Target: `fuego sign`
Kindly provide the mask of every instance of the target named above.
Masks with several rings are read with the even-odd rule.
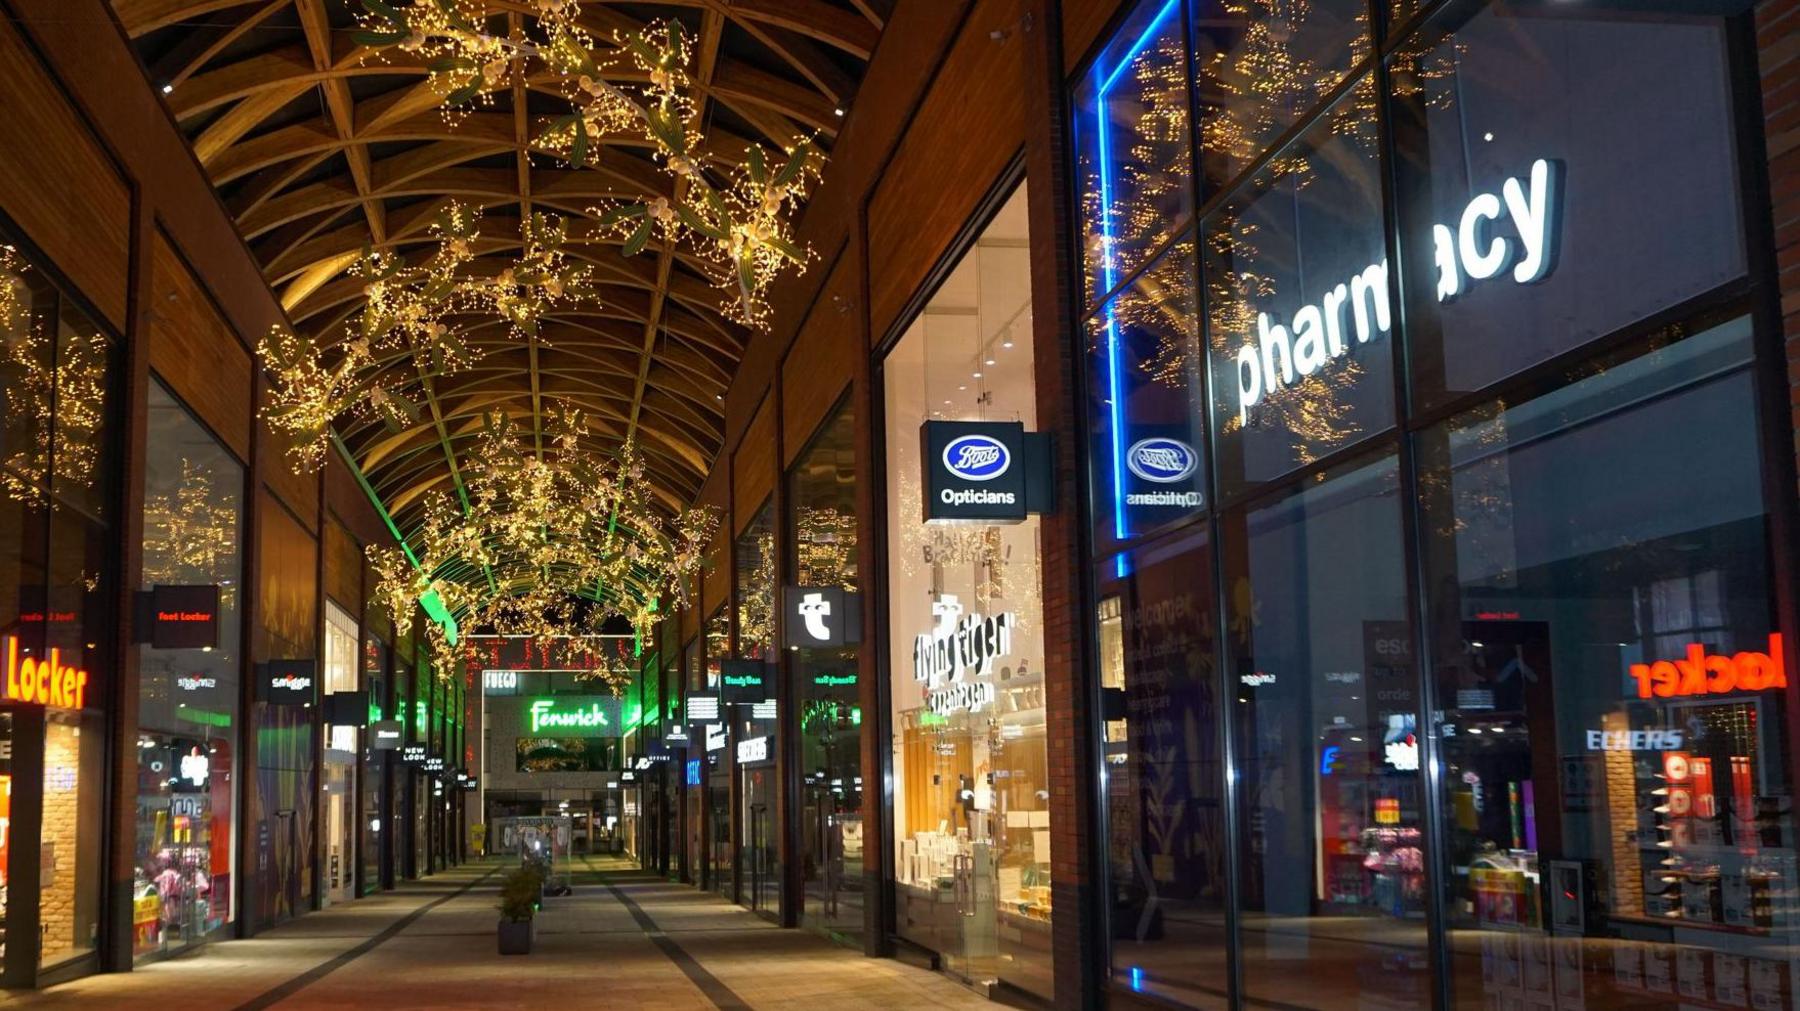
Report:
[[[1782,640],[1779,633],[1770,633],[1768,653],[1745,651],[1734,655],[1708,654],[1701,644],[1689,644],[1684,658],[1629,665],[1629,674],[1637,683],[1638,697],[1644,699],[1694,696],[1787,687]]]
[[[1463,292],[1467,283],[1494,278],[1510,267],[1514,282],[1528,285],[1544,278],[1556,261],[1555,238],[1560,166],[1540,158],[1531,164],[1525,179],[1507,178],[1496,193],[1477,193],[1462,210],[1455,227],[1439,224],[1432,226],[1437,300],[1447,302]],[[1389,266],[1383,259],[1324,292],[1317,303],[1302,306],[1293,313],[1290,327],[1274,323],[1267,312],[1256,315],[1256,340],[1238,349],[1235,366],[1239,397],[1238,421],[1247,423],[1250,409],[1263,399],[1296,384],[1349,351],[1351,331],[1358,346],[1390,331]],[[1493,234],[1490,225],[1508,219],[1517,238]]]
[[[89,673],[84,669],[62,665],[58,648],[51,648],[48,659],[42,660],[28,656],[21,658],[17,637],[5,636],[6,648],[5,697],[10,701],[57,708],[74,709],[83,708]]]

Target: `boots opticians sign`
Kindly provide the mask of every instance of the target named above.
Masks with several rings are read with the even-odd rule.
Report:
[[[1639,699],[1703,696],[1787,687],[1782,639],[1779,633],[1770,633],[1767,652],[1744,651],[1733,654],[1713,654],[1699,643],[1689,644],[1684,658],[1629,665],[1629,674],[1635,683]]]
[[[926,421],[921,428],[924,521],[933,522],[1020,523],[1031,512],[1048,512],[1052,499],[1048,439],[1039,433],[1025,433],[1022,424],[1012,422]]]
[[[80,709],[84,707],[85,691],[89,681],[89,673],[84,669],[63,663],[60,649],[51,647],[46,658],[33,657],[29,651],[21,647],[16,636],[4,636],[6,664],[4,687],[6,701],[62,709]]]
[[[1561,165],[1541,158],[1531,164],[1523,177],[1507,178],[1496,192],[1476,193],[1452,224],[1434,224],[1432,231],[1437,300],[1451,301],[1475,283],[1509,274],[1514,284],[1532,284],[1544,278],[1556,263]],[[1285,326],[1265,311],[1257,314],[1255,341],[1238,349],[1235,362],[1239,423],[1248,423],[1252,407],[1294,386],[1347,355],[1353,345],[1363,345],[1389,332],[1393,316],[1389,296],[1389,265],[1385,260],[1368,266],[1320,294],[1318,301],[1295,308]],[[1496,226],[1507,223],[1512,235],[1499,234]]]

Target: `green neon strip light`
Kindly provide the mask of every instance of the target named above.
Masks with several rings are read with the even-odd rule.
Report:
[[[330,433],[331,441],[367,498],[390,531],[415,569],[422,569],[421,565],[388,511],[337,432],[333,429]],[[447,643],[457,645],[459,638],[459,630],[456,622],[434,590],[421,597],[420,602],[427,614],[444,627]]]

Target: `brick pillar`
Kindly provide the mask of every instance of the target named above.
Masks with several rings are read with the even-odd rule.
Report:
[[[1097,1007],[1104,946],[1097,930],[1100,890],[1093,871],[1096,839],[1090,830],[1097,786],[1085,646],[1092,616],[1086,597],[1082,497],[1084,460],[1078,435],[1086,429],[1077,400],[1081,362],[1072,286],[1074,237],[1066,159],[1060,0],[1030,0],[1020,29],[1025,47],[1026,159],[1031,245],[1031,286],[1038,429],[1051,433],[1055,443],[1057,512],[1042,517],[1040,548],[1051,827],[1055,1007]]]

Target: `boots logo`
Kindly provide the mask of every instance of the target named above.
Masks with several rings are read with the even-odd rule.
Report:
[[[1628,673],[1636,681],[1638,697],[1643,699],[1696,696],[1787,687],[1782,639],[1779,633],[1770,633],[1768,652],[1743,651],[1732,655],[1708,653],[1703,645],[1696,643],[1689,645],[1685,656],[1680,659],[1631,664]]]
[[[1143,480],[1156,483],[1177,483],[1185,480],[1194,473],[1198,465],[1198,456],[1191,446],[1174,439],[1155,437],[1141,440],[1131,446],[1127,454],[1127,464],[1132,474]]]
[[[987,435],[971,434],[950,441],[945,447],[942,457],[945,468],[953,475],[964,480],[982,482],[998,478],[1010,468],[1011,453],[1001,441]]]

